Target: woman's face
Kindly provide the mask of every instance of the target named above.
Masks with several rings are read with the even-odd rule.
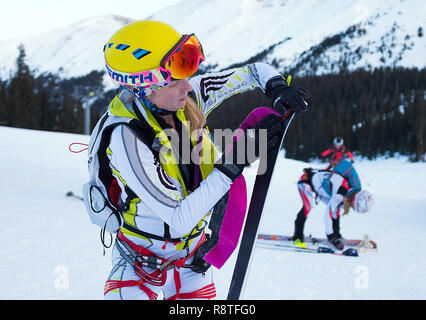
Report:
[[[151,102],[157,106],[158,108],[170,111],[176,111],[184,107],[186,103],[186,98],[188,94],[192,89],[192,87],[189,82],[185,79],[175,80],[173,81],[165,87],[158,91],[154,91],[146,98]]]

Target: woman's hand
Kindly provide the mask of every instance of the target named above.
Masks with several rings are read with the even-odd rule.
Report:
[[[282,77],[278,76],[270,79],[266,84],[265,94],[272,100],[275,109],[282,114],[284,114],[290,109],[297,113],[308,111],[311,109],[311,96],[308,90],[302,87],[296,87],[296,88],[288,86]]]
[[[252,128],[247,128],[243,136],[233,142],[231,146],[226,150],[221,158],[216,162],[214,166],[226,175],[233,181],[242,174],[243,169],[264,155],[261,153],[265,153],[270,149],[280,142],[279,135],[283,128],[283,123],[282,118],[274,114],[270,114],[261,120]]]

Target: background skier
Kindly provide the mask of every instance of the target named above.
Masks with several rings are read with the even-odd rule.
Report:
[[[352,153],[348,150],[347,151],[344,145],[344,141],[342,137],[335,137],[333,140],[333,146],[326,150],[320,155],[323,157],[328,157],[330,162],[328,168],[328,169],[334,167],[338,162],[339,164],[340,160],[348,158],[353,162],[354,160]]]
[[[332,170],[323,170],[306,168],[298,183],[298,188],[303,204],[303,206],[297,215],[295,222],[295,229],[293,237],[293,243],[298,246],[305,247],[303,230],[306,220],[312,208],[317,202],[317,198],[326,205],[324,213],[325,232],[328,239],[337,249],[342,250],[344,246],[340,232],[340,223],[341,209],[343,209],[343,215],[348,213],[351,208],[360,213],[364,213],[370,210],[374,202],[373,194],[366,190],[361,190],[361,184],[355,169],[349,161],[343,160]]]

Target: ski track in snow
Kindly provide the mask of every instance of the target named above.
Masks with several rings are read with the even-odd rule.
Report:
[[[103,299],[103,286],[111,268],[111,249],[103,257],[98,228],[90,223],[83,204],[79,199],[66,197],[65,193],[71,190],[80,196],[82,184],[87,180],[86,152],[74,154],[67,149],[72,142],[88,143],[89,137],[84,135],[44,132],[40,131],[0,127],[0,197],[2,205],[0,211],[0,254],[3,258],[0,270],[0,299]],[[341,232],[345,238],[361,238],[365,234],[378,243],[378,252],[361,253],[359,258],[282,251],[260,248],[255,248],[244,298],[250,299],[426,299],[426,251],[422,245],[426,223],[426,199],[423,184],[426,179],[426,163],[409,163],[405,157],[370,161],[358,159],[355,164],[362,179],[363,187],[374,193],[376,202],[372,212],[362,215],[352,211],[341,219]],[[259,231],[263,233],[292,234],[294,221],[301,204],[296,184],[304,166],[323,168],[325,164],[319,162],[307,163],[286,159],[280,153]],[[221,270],[213,270],[218,300],[226,299],[237,253],[237,249]],[[324,236],[323,214],[325,207],[320,203],[312,210],[306,224],[305,235]],[[254,182],[256,165],[245,170],[249,195]]]

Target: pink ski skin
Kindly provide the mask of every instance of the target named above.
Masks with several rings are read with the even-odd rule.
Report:
[[[204,260],[219,269],[222,267],[231,255],[237,246],[244,221],[247,207],[247,196],[246,183],[244,177],[242,176],[235,179],[229,191],[229,198],[219,234],[219,239],[215,247],[214,247],[205,255]]]
[[[229,258],[237,246],[243,226],[247,209],[247,193],[245,180],[242,175],[234,180],[229,191],[229,197],[222,224],[219,234],[219,239],[215,247],[214,247],[205,255],[204,260],[219,269],[222,267]],[[273,114],[281,116],[279,113],[272,109],[267,107],[259,107],[251,112],[246,118],[241,125],[240,128],[244,130],[249,127],[254,127],[256,123],[268,115]],[[234,136],[234,140],[238,139],[243,135],[241,130]]]

